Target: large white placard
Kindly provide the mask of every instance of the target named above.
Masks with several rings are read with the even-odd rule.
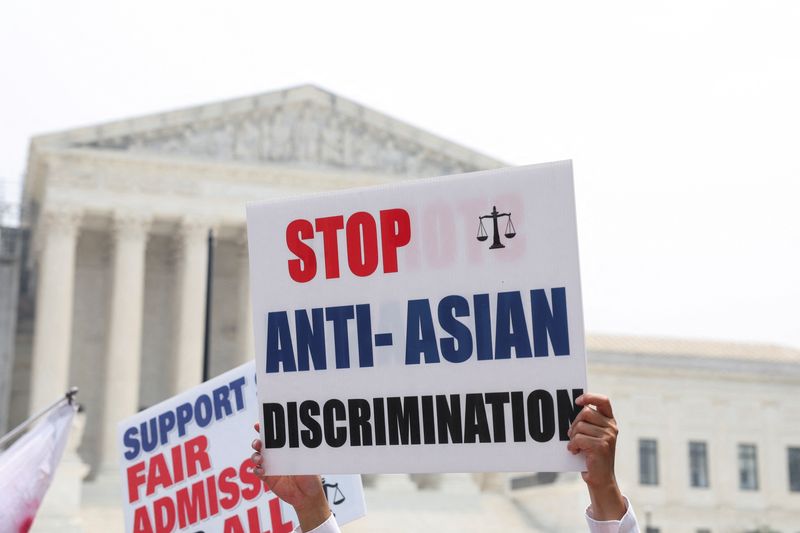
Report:
[[[294,509],[277,498],[252,472],[250,444],[256,435],[252,425],[258,418],[254,363],[248,363],[143,411],[119,423],[118,431],[122,470],[125,528],[127,533],[209,532],[232,533],[290,533],[298,523]],[[326,475],[323,480],[330,506],[341,525],[366,514],[360,475]]]
[[[586,365],[571,161],[405,182],[384,186],[280,200],[247,206],[248,234],[259,396],[269,468],[272,473],[356,473],[506,471],[572,471],[585,469],[583,458],[567,452],[567,428],[579,409],[573,402],[586,388]]]

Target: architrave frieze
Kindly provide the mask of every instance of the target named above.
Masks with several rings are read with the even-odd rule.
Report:
[[[116,191],[125,193],[170,194],[189,197],[196,196],[201,197],[221,191],[209,191],[207,187],[217,184],[231,196],[238,196],[236,192],[245,192],[235,187],[262,189],[275,188],[291,190],[296,192],[326,190],[372,185],[399,181],[397,177],[384,174],[281,165],[249,164],[220,161],[199,161],[187,158],[163,157],[159,155],[119,153],[88,149],[58,149],[45,151],[41,156],[48,160],[47,187],[67,187],[85,190],[97,190]]]
[[[195,160],[167,158],[149,155],[136,155],[84,149],[50,149],[39,152],[39,159],[45,162],[46,175],[40,193],[27,199],[40,205],[42,213],[54,209],[70,209],[84,214],[82,226],[100,229],[120,211],[147,213],[153,222],[150,233],[171,233],[180,222],[192,217],[207,219],[224,234],[239,231],[244,227],[246,203],[310,192],[397,182],[397,177],[365,173],[266,165],[253,165],[224,162],[199,162]]]

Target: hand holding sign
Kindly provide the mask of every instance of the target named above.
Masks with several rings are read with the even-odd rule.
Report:
[[[263,465],[263,458],[261,454],[262,444],[261,439],[255,439],[251,445],[255,451],[251,458],[255,466],[254,473],[265,482],[276,496],[293,507],[298,516],[302,531],[311,531],[327,520],[331,514],[319,475],[277,476],[265,476]],[[255,427],[256,432],[260,432],[260,425],[256,422]]]
[[[595,394],[586,393],[576,399],[576,404],[584,407],[573,422],[568,432],[570,439],[567,449],[574,454],[582,453],[586,458],[587,469],[582,476],[589,490],[594,517],[598,520],[617,520],[626,513],[625,501],[617,485],[614,470],[616,440],[618,429],[608,397]]]
[[[574,455],[581,454],[586,457],[587,470],[581,474],[588,487],[591,501],[591,515],[594,520],[619,520],[629,513],[631,522],[635,521],[617,484],[614,472],[616,438],[618,430],[609,399],[601,395],[586,393],[576,399],[576,403],[584,407],[569,429],[570,441],[566,448]],[[320,500],[319,495],[322,485],[318,475],[291,476],[264,476],[262,451],[263,443],[256,438],[251,445],[255,452],[251,458],[256,466],[254,472],[271,486],[276,495],[294,506],[305,530],[310,527],[316,527],[326,521],[330,514],[326,512],[326,502]],[[259,432],[260,425],[256,422],[255,429]]]

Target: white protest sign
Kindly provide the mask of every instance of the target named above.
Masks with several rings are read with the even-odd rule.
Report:
[[[586,364],[571,161],[488,171],[248,205],[248,239],[261,419],[269,471],[276,474],[327,472],[354,473],[508,471],[584,471],[584,459],[567,452],[567,427],[580,410],[573,402],[586,388]]]
[[[118,423],[118,434],[121,458],[126,533],[212,532],[231,533],[290,533],[298,523],[293,508],[276,497],[253,473],[250,444],[256,434],[252,426],[258,419],[254,363],[247,363]],[[359,475],[328,475],[323,482],[330,505],[340,525],[365,515],[363,490]]]

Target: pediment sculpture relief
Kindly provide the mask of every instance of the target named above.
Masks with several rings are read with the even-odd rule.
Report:
[[[139,134],[108,138],[85,145],[86,147],[218,160],[299,164],[412,176],[429,176],[465,172],[480,169],[475,165],[438,152],[411,138],[403,137],[330,107],[313,102],[299,102],[249,112],[198,121],[179,127],[157,129]]]

